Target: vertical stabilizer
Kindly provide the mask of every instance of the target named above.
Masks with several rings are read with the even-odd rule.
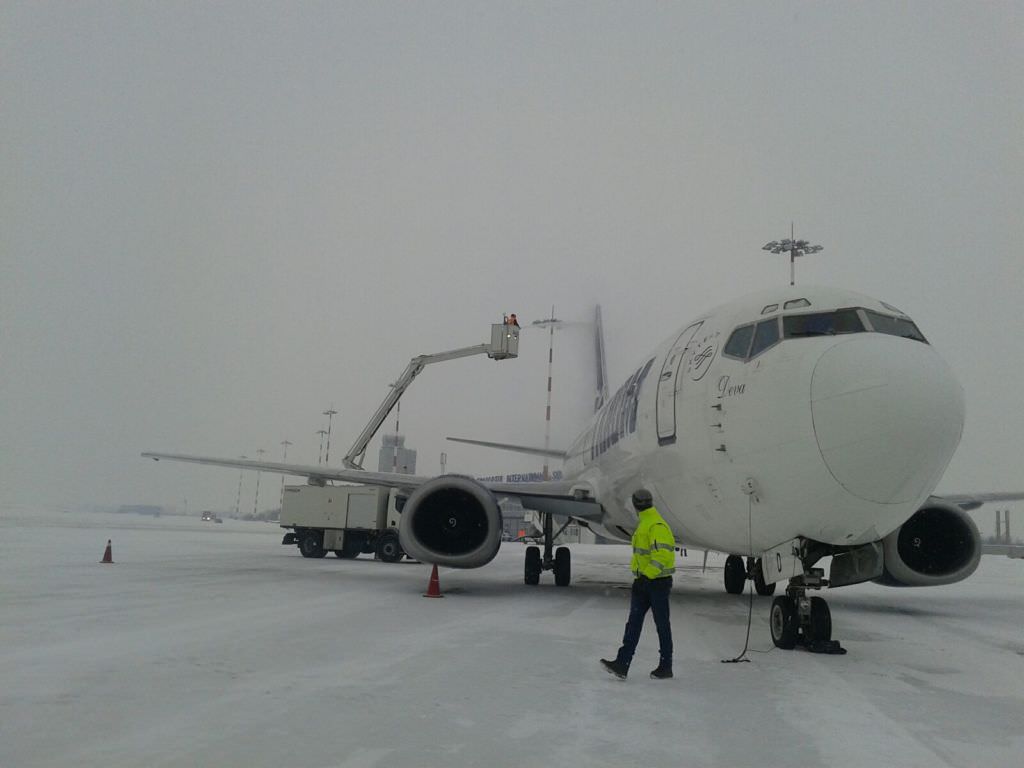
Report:
[[[598,304],[595,309],[594,331],[596,374],[596,390],[594,410],[595,414],[602,407],[607,400],[608,395],[607,374],[601,308]]]

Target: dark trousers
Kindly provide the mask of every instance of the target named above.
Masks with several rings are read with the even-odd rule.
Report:
[[[669,612],[669,596],[672,584],[671,577],[652,580],[636,580],[632,588],[630,609],[621,646],[616,657],[618,661],[628,666],[631,662],[640,637],[647,611],[650,609],[653,615],[659,639],[661,665],[671,667],[673,650]]]

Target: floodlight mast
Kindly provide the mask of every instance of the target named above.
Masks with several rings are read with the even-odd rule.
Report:
[[[778,241],[772,241],[763,246],[762,250],[768,251],[775,254],[790,253],[790,286],[795,285],[795,257],[817,253],[823,250],[823,246],[810,244],[808,240],[796,240],[793,232],[795,227],[791,221],[791,237]]]

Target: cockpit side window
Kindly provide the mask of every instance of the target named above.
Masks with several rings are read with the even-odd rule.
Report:
[[[783,332],[784,338],[792,338],[825,335],[834,335],[861,332],[866,330],[856,310],[852,309],[843,309],[832,312],[783,316]]]
[[[734,330],[722,351],[722,355],[743,360],[747,358],[749,348],[754,332],[754,325],[745,325]]]
[[[778,317],[760,322],[757,324],[752,345],[749,353],[751,358],[759,354],[774,345],[780,341],[779,324]]]
[[[873,330],[877,332],[911,339],[927,343],[926,339],[913,322],[908,319],[889,316],[870,310],[863,310]]]

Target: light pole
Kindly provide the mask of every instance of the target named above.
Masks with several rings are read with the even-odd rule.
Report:
[[[327,430],[320,429],[315,433],[320,435],[320,451],[318,459],[318,464],[322,464],[323,462],[324,437],[327,435]]]
[[[254,499],[254,510],[253,517],[256,518],[258,505],[258,498],[260,482],[260,476],[261,474],[258,470],[257,475],[256,487]],[[256,449],[257,461],[262,460],[262,455],[266,453],[265,449]]]
[[[288,445],[289,446],[294,444],[286,439],[280,443],[283,447],[283,454],[282,463],[286,463]],[[281,476],[280,508],[283,509],[283,499],[285,479],[284,475]]]
[[[329,464],[329,458],[330,442],[332,423],[333,415],[339,413],[332,407],[324,411],[322,415],[327,415],[329,420],[328,424],[326,452],[324,460],[324,464]]]
[[[446,471],[447,454],[445,452],[441,452],[440,456],[440,460],[441,474],[444,475]]]
[[[807,255],[819,252],[823,250],[823,246],[810,244],[808,240],[796,240],[793,234],[793,224],[791,221],[791,238],[784,239],[780,241],[772,241],[763,246],[762,250],[768,251],[775,254],[779,254],[788,252],[790,255],[791,273],[790,286],[795,285],[795,257]]]
[[[545,425],[545,438],[544,445],[545,453],[542,471],[542,479],[546,482],[549,478],[549,459],[547,452],[550,448],[550,427],[552,383],[553,347],[554,329],[564,324],[554,316],[554,306],[551,307],[551,318],[533,321],[532,325],[538,327],[547,327],[549,331],[549,354],[547,384],[547,391]]]
[[[240,469],[239,476],[238,490],[236,500],[236,518],[239,518],[240,514],[240,500],[242,488],[243,480],[243,476],[244,470]],[[242,455],[238,458],[245,460],[247,460],[247,456]]]

